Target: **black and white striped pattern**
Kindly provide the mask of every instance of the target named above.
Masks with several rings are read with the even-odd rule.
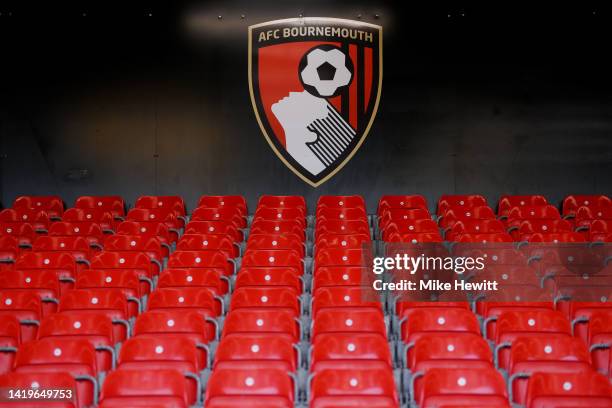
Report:
[[[329,113],[327,117],[323,119],[317,119],[306,128],[318,135],[317,139],[313,142],[307,143],[307,145],[316,157],[327,167],[337,160],[346,150],[356,136],[356,132],[352,128],[336,110],[328,104],[327,108]]]

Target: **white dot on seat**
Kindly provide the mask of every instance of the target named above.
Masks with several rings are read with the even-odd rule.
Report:
[[[528,321],[528,325],[531,326],[535,326],[536,322],[535,323],[535,319],[531,318]]]
[[[196,257],[195,259],[195,263],[201,263],[201,261],[202,261],[200,257]]]
[[[493,261],[497,261],[498,260],[498,256],[497,255],[493,255],[492,257]]]
[[[272,257],[268,257],[270,258],[268,259],[270,263],[274,263],[275,261],[275,257],[271,256]]]
[[[255,344],[254,343],[251,347],[251,352],[253,353],[257,353],[261,350],[260,349],[259,345]]]
[[[347,256],[343,256],[342,259],[343,261],[347,261],[348,259],[348,257]]]
[[[584,205],[588,205],[591,203],[587,200],[585,200],[584,203]]]
[[[62,352],[63,351],[59,348],[55,348],[53,352],[53,354],[56,358],[57,357],[61,356]]]
[[[339,203],[340,206],[343,206],[344,204],[343,200],[342,202],[341,200]]]
[[[81,328],[82,325],[80,321],[75,321],[73,324],[73,328],[77,329]]]
[[[348,274],[344,274],[342,277],[342,279],[346,281],[349,280],[349,276]]]
[[[606,296],[602,296],[600,299],[601,302],[607,302],[607,298]]]
[[[155,217],[155,215],[154,214],[150,214],[150,219],[154,219]]]
[[[6,232],[10,234],[11,232],[12,234],[12,228],[8,228],[7,227]]]
[[[256,321],[256,325],[259,327],[263,326],[264,322],[264,320],[262,319],[257,319]]]
[[[572,389],[572,385],[571,382],[567,381],[563,383],[563,390],[568,391],[569,391]]]
[[[282,218],[282,214],[280,213],[278,213],[277,216],[277,218],[280,218],[278,219]]]
[[[448,346],[447,344],[447,351],[452,352],[456,349],[455,348],[453,344],[449,344]]]
[[[250,387],[254,385],[255,383],[255,382],[254,378],[250,377],[247,377],[245,380],[245,385]]]
[[[278,244],[276,240],[274,240],[273,242],[272,240],[272,245],[274,246],[278,246],[276,245]]]
[[[412,242],[411,240],[412,244],[416,244],[418,242],[417,239],[412,239]]]
[[[554,243],[556,244],[559,243],[558,239],[554,239],[553,242]]]
[[[25,280],[26,283],[31,283],[31,278],[30,277],[26,277]]]
[[[445,319],[444,317],[440,317],[437,319],[437,323],[440,325],[444,325],[445,323]]]
[[[136,245],[136,241],[131,241],[130,244],[130,246],[135,247]]]
[[[99,201],[97,204],[98,206],[102,206],[103,204],[103,203]]]
[[[208,244],[209,244],[207,240],[206,240],[204,241],[203,242],[203,246],[208,246]]]
[[[143,227],[140,229],[141,233],[144,233],[148,230],[144,227]]]
[[[158,204],[158,206],[163,206],[163,202],[161,201],[159,201]]]
[[[91,300],[92,305],[93,304],[97,304],[98,303],[98,299],[97,297],[93,297]]]
[[[264,295],[265,296],[261,296],[261,302],[266,303],[268,302],[268,297]]]
[[[87,219],[91,219],[92,217],[92,215],[91,214],[87,214],[86,217]]]
[[[341,243],[342,246],[347,246],[347,241],[343,240]]]
[[[169,327],[173,327],[175,324],[175,323],[173,319],[169,319],[167,322],[167,326]]]
[[[343,219],[345,218],[344,214],[340,214],[340,217],[338,218]]]
[[[277,231],[281,230],[280,229],[280,227],[279,226],[275,226],[274,230]]]
[[[50,264],[50,260],[48,259],[44,259],[43,263],[46,265]]]
[[[355,351],[356,347],[355,344],[351,343],[350,342],[347,346],[347,350],[350,352],[351,352]]]
[[[351,319],[346,319],[345,324],[346,326],[351,327],[353,324],[353,320]]]
[[[516,295],[515,297],[515,301],[520,301],[521,300],[521,296],[520,295]]]
[[[520,201],[520,205],[525,205],[525,202],[524,201]]]
[[[211,232],[215,230],[215,228],[211,226],[210,228],[209,226],[209,231]]]
[[[119,261],[120,264],[124,264],[125,263],[125,259],[124,258],[120,258]]]
[[[105,279],[106,284],[107,283],[111,283],[112,282],[112,278],[109,276],[108,275]]]
[[[269,275],[265,275],[264,278],[266,281],[270,281],[271,280],[271,276]]]
[[[11,305],[12,303],[12,299],[8,298],[6,298],[4,303],[6,304],[4,305]]]
[[[155,353],[157,354],[161,354],[165,351],[164,350],[163,346],[159,345],[155,347]]]
[[[547,225],[542,225],[542,230],[545,231],[549,228],[548,227]]]
[[[40,385],[37,381],[33,381],[31,384],[31,388],[32,388],[36,389],[40,387]]]
[[[460,205],[464,205],[464,201],[462,200],[460,201],[459,202]]]
[[[501,275],[502,279],[502,280],[506,280],[508,279],[508,275],[505,273]]]
[[[184,303],[185,300],[183,296],[181,296],[178,298],[178,302],[180,303]]]
[[[552,352],[552,347],[550,345],[546,345],[544,348],[544,352],[547,354],[553,353]]]
[[[464,387],[467,383],[467,381],[465,377],[459,377],[457,381],[457,385]]]
[[[349,383],[352,387],[356,387],[358,384],[358,380],[354,378],[351,378],[349,382]]]
[[[74,230],[75,234],[76,233],[80,232],[80,228],[79,227],[75,227]]]
[[[191,282],[193,281],[193,277],[191,276],[187,276],[186,279],[187,282]]]
[[[349,295],[345,295],[343,299],[344,299],[345,302],[349,302],[351,299]]]

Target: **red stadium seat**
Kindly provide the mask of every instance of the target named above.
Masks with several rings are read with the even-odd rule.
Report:
[[[16,238],[20,247],[31,247],[32,243],[35,239],[37,235],[32,225],[28,223],[14,222],[0,222],[0,236],[8,236]]]
[[[233,274],[235,267],[233,262],[227,255],[226,253],[219,251],[175,251],[170,257],[168,263],[168,268],[173,268],[186,269],[190,268],[205,269],[213,269],[224,275],[228,276]]]
[[[240,256],[240,246],[234,241],[230,235],[218,234],[184,234],[177,244],[177,251],[205,251],[203,250],[220,251],[226,253],[228,257],[233,258]]]
[[[309,404],[310,408],[361,406],[376,408],[388,408],[399,407],[398,395],[391,369],[357,369],[327,369],[315,373],[309,386]]]
[[[111,233],[114,231],[117,224],[111,212],[101,209],[96,208],[88,209],[71,208],[66,211],[62,217],[62,221],[67,222],[93,222],[99,224],[104,233]]]
[[[459,221],[452,226],[445,236],[449,240],[453,240],[453,237],[462,234],[480,234],[505,233],[506,229],[501,221],[494,219],[468,219]]]
[[[56,220],[61,219],[64,209],[64,205],[61,197],[57,196],[19,196],[13,203],[12,208],[17,209],[44,211],[48,214],[50,218]]]
[[[171,234],[168,228],[164,223],[156,222],[128,222],[122,222],[117,228],[116,235],[129,235],[127,236],[139,235],[145,237],[154,237],[158,239],[163,248],[165,248],[164,252],[164,256],[168,256],[170,251],[170,243],[177,241],[177,235]]]
[[[526,408],[563,407],[587,407],[591,408],[600,407],[608,407],[612,406],[612,399],[609,381],[603,375],[593,372],[589,373],[572,374],[558,373],[536,373],[531,376],[527,392]]]
[[[220,342],[215,355],[214,369],[223,368],[229,368],[244,363],[251,363],[263,368],[276,368],[291,372],[294,372],[298,367],[299,360],[298,357],[299,352],[290,336],[285,336],[274,333],[273,334],[265,333],[238,333],[224,336]]]
[[[555,244],[560,243],[583,243],[587,241],[584,235],[579,233],[573,232],[559,232],[557,233],[539,233],[524,235],[521,238],[521,240],[530,242],[535,243],[541,242],[542,243],[551,243]]]
[[[434,233],[394,233],[390,234],[385,240],[385,242],[394,243],[409,243],[413,244],[428,243],[438,243],[443,242],[442,237],[438,231]]]
[[[354,267],[366,267],[370,263],[368,262],[373,256],[373,252],[365,250],[361,248],[353,249],[345,249],[341,247],[339,248],[330,248],[318,250],[317,251],[314,261],[314,274],[316,274],[319,267],[333,266]]]
[[[517,223],[520,225],[520,221],[528,220],[541,219],[556,220],[561,218],[558,209],[552,205],[542,205],[538,206],[532,206],[516,207],[511,210],[508,215],[507,225],[511,227]]]
[[[430,219],[421,219],[411,220],[391,221],[383,228],[382,238],[384,241],[388,240],[391,235],[396,234],[430,233],[437,234],[439,233],[439,228],[436,222]]]
[[[20,346],[15,358],[14,371],[18,373],[28,373],[32,374],[43,373],[63,374],[67,373],[77,380],[76,394],[92,398],[97,397],[98,387],[97,377],[98,373],[95,349],[87,340],[67,339],[49,337],[44,339],[25,343]]]
[[[354,196],[338,196],[324,195],[318,198],[317,205],[317,210],[322,207],[341,208],[360,208],[366,209],[365,201],[362,196],[352,195]]]
[[[606,237],[610,237],[612,233],[612,220],[596,220],[591,223],[589,230],[589,241],[596,242],[609,242]]]
[[[304,214],[306,213],[306,202],[303,196],[277,196],[265,195],[261,196],[258,202],[258,208],[298,208],[303,210]]]
[[[117,270],[124,271],[129,270],[138,277],[141,283],[141,288],[140,293],[145,294],[153,290],[153,279],[163,267],[159,261],[149,258],[145,253],[125,251],[117,252],[104,251],[97,254],[91,261],[91,268],[99,270]]]
[[[248,213],[247,207],[247,203],[244,197],[238,196],[227,195],[225,196],[202,196],[199,200],[198,207],[217,208],[231,207],[235,207],[239,208],[243,216],[246,216]]]
[[[420,195],[385,195],[380,198],[378,205],[378,216],[382,215],[386,210],[393,209],[422,209],[428,211],[428,207],[426,199]]]
[[[500,197],[497,214],[501,217],[507,217],[512,209],[516,207],[533,206],[538,206],[547,205],[548,203],[547,199],[541,195],[505,195]]]
[[[442,216],[452,207],[472,208],[477,207],[484,206],[488,206],[486,198],[480,195],[442,195],[438,201],[437,210],[437,216]]]
[[[235,285],[236,290],[243,287],[251,287],[255,286],[262,287],[279,287],[290,288],[298,295],[302,293],[303,287],[303,282],[297,272],[292,268],[283,268],[247,267],[243,267],[239,272],[236,278]]]
[[[140,277],[137,271],[129,269],[125,270],[117,269],[111,269],[107,270],[86,270],[78,274],[75,286],[76,289],[118,289],[122,291],[129,303],[129,312],[130,316],[135,316],[142,311],[142,297],[148,293],[148,286],[143,290],[140,281]]]
[[[105,251],[116,252],[136,252],[145,253],[152,260],[157,261],[160,265],[166,255],[167,251],[162,245],[160,240],[158,237],[145,235],[112,235],[106,239],[104,247]]]
[[[509,407],[504,379],[495,369],[447,369],[435,368],[428,371],[422,379],[422,386],[415,398],[420,407],[464,406],[497,407]]]
[[[11,267],[15,262],[20,252],[19,240],[16,236],[8,235],[0,235],[0,264],[6,264]],[[0,270],[4,269],[3,265],[0,265]],[[12,267],[9,268],[12,269]]]
[[[112,372],[106,377],[101,393],[99,408],[132,407],[163,407],[188,408],[190,404],[186,381],[182,373],[175,370],[142,370],[137,371],[127,370],[117,370]]]
[[[360,249],[369,248],[373,245],[369,234],[325,234],[315,242],[315,248],[316,252],[329,248]]]
[[[21,341],[20,326],[19,320],[14,316],[6,314],[2,314],[0,317],[0,375],[11,371],[13,366],[14,358]]]
[[[538,233],[550,233],[569,232],[573,232],[572,224],[569,221],[560,219],[533,219],[520,222],[518,225],[514,224],[507,229],[516,240],[517,240],[526,235]]]
[[[0,222],[5,223],[30,223],[37,233],[46,233],[48,230],[51,222],[47,213],[36,209],[5,209],[0,211]]]
[[[106,236],[99,225],[93,222],[55,222],[51,224],[48,236],[79,236],[85,238],[92,248],[102,249]]]
[[[114,337],[118,342],[129,336],[129,325],[128,321],[131,316],[129,315],[128,302],[123,292],[118,289],[73,289],[61,297],[59,308],[59,312],[78,311],[107,316],[115,323],[114,330]]]
[[[381,214],[379,216],[379,222],[378,224],[381,229],[385,229],[391,222],[399,222],[411,220],[431,220],[432,218],[429,212],[425,209],[420,208],[412,209],[395,209],[391,208],[386,210]]]
[[[287,310],[293,312],[295,317],[299,317],[301,310],[301,305],[298,298],[298,294],[293,288],[279,287],[262,286],[258,287],[242,287],[235,290],[232,296],[230,312],[236,310],[243,308],[270,308],[274,310]]]
[[[145,336],[156,338],[168,338],[172,339],[183,338],[187,339],[198,346],[200,358],[200,366],[208,366],[206,360],[209,356],[207,351],[205,345],[216,337],[216,325],[212,325],[208,322],[201,318],[201,314],[187,310],[174,309],[164,311],[160,310],[148,311],[138,316],[134,324],[134,337]]]
[[[361,207],[343,208],[326,207],[322,207],[317,210],[316,216],[317,218],[317,222],[324,220],[367,220],[367,214],[365,208]]]
[[[176,213],[174,210],[167,208],[154,208],[150,209],[146,208],[134,208],[128,211],[126,218],[127,221],[142,222],[161,222],[167,225],[170,231],[178,235],[179,235],[179,231],[184,225],[184,220],[177,217]]]
[[[157,289],[151,293],[148,302],[148,310],[172,310],[177,309],[197,312],[205,318],[212,318],[223,313],[223,307],[222,300],[214,295],[208,288],[202,287],[194,287],[178,288],[174,287],[170,288]]]
[[[242,267],[264,267],[268,268],[272,267],[293,268],[300,276],[303,272],[303,260],[300,255],[292,250],[247,250],[242,259]]]
[[[439,217],[439,226],[444,229],[449,229],[457,222],[469,220],[494,220],[496,217],[493,211],[490,207],[486,206],[466,207],[461,206],[457,207],[449,207],[447,211]]]
[[[315,374],[327,369],[331,370],[357,368],[370,370],[379,368],[391,370],[393,366],[390,352],[389,345],[385,338],[377,334],[371,333],[329,333],[327,334],[319,334],[316,339],[312,344],[310,358],[310,372]]]
[[[371,272],[368,268],[358,266],[354,267],[334,266],[325,266],[321,267],[318,267],[313,277],[312,290],[314,294],[319,288],[331,286],[362,286],[368,283],[367,279],[368,279]]]
[[[319,241],[325,234],[362,234],[372,236],[368,222],[364,220],[351,220],[347,221],[339,220],[322,220],[317,223],[315,230],[315,241]]]
[[[294,221],[299,223],[303,229],[306,227],[306,220],[304,211],[300,208],[271,208],[263,207],[256,210],[254,217],[254,223],[261,220],[284,221]]]
[[[580,339],[559,335],[546,335],[541,336],[518,338],[511,345],[510,361],[507,370],[511,377],[510,384],[512,388],[512,401],[522,404],[525,402],[528,379],[524,379],[524,374],[532,374],[536,372],[575,373],[588,373],[592,371],[589,352],[585,344]]]
[[[227,221],[190,221],[185,227],[185,234],[222,234],[231,236],[234,242],[241,242],[243,239],[243,234],[241,230],[237,229],[235,225]]]
[[[185,209],[185,205],[183,199],[178,196],[142,196],[137,199],[135,204],[135,208],[150,209],[169,209],[173,211],[177,217],[184,217],[186,213]]]
[[[15,264],[15,269],[26,271],[36,271],[45,270],[54,272],[60,284],[60,289],[62,294],[73,288],[77,269],[75,259],[69,253],[49,252],[28,252],[20,255]]]
[[[263,407],[276,408],[281,407],[290,408],[294,407],[295,393],[295,385],[293,380],[285,370],[270,368],[257,368],[245,364],[244,366],[228,368],[218,368],[214,370],[208,382],[205,397],[205,406],[209,408],[229,407]]]
[[[60,285],[55,271],[49,270],[39,270],[34,269],[30,270],[20,270],[0,272],[0,291],[7,293],[14,291],[30,291],[40,298],[43,304],[43,315],[46,316],[56,311],[58,300],[60,296]]]
[[[270,235],[275,234],[289,235],[289,234],[297,236],[303,239],[304,235],[304,226],[300,221],[292,220],[285,220],[281,221],[275,220],[256,219],[252,224],[250,230],[250,234],[266,234]]]
[[[70,311],[71,312],[56,313],[45,318],[41,321],[38,333],[38,339],[52,338],[61,339],[69,339],[84,340],[90,343],[96,351],[97,367],[99,371],[108,371],[113,368],[116,360],[115,347],[117,341],[113,327],[114,324],[111,318],[102,313],[100,314],[88,312],[84,312]]]
[[[21,332],[21,341],[24,342],[32,340],[36,338],[38,327],[43,316],[42,302],[40,297],[34,291],[23,290],[19,291],[0,291],[0,317],[9,316],[17,318],[20,324]]]
[[[319,335],[327,333],[375,333],[386,339],[387,330],[382,311],[375,308],[329,308],[320,310],[313,323],[311,339],[314,343]]]
[[[565,198],[562,205],[562,213],[564,217],[572,217],[576,215],[576,213],[580,207],[586,207],[591,209],[608,208],[612,207],[612,202],[610,198],[604,195],[570,195]]]
[[[160,288],[171,288],[204,287],[211,291],[214,295],[221,296],[228,292],[230,281],[229,277],[222,274],[218,271],[213,269],[187,268],[188,269],[167,268],[160,274],[157,287]]]
[[[0,376],[0,388],[5,389],[22,390],[37,389],[44,390],[64,390],[63,397],[65,397],[58,401],[42,405],[60,408],[85,408],[92,405],[94,401],[92,395],[82,395],[78,393],[78,388],[75,380],[69,373],[24,373],[12,372],[7,374]],[[34,403],[30,399],[17,402],[13,401],[7,402],[0,401],[0,407],[5,408],[32,408],[41,406],[40,401]],[[60,391],[57,396],[63,396]]]
[[[286,234],[264,234],[258,233],[256,234],[250,234],[247,243],[247,250],[290,250],[294,251],[303,257],[305,252],[305,246],[303,234],[302,235]]]
[[[173,370],[188,376],[185,380],[189,403],[195,404],[199,399],[201,391],[201,384],[199,378],[199,373],[201,369],[196,344],[185,338],[137,336],[128,340],[122,345],[117,366],[120,371],[127,370],[139,372],[143,370]]]
[[[296,342],[300,339],[301,334],[299,324],[295,319],[294,313],[289,310],[275,310],[271,308],[262,309],[247,308],[243,309],[238,309],[231,312],[226,316],[223,328],[223,337],[231,334],[240,333],[272,333],[288,335]]]
[[[246,218],[238,207],[222,207],[218,208],[202,207],[200,208],[196,208],[191,215],[190,220],[193,221],[224,221],[232,223],[237,228],[246,228],[247,224]]]
[[[111,212],[114,218],[121,220],[125,215],[125,204],[123,199],[118,196],[80,196],[75,202],[75,208],[86,209],[91,209],[96,208],[102,210]]]
[[[322,287],[313,293],[311,308],[311,313],[315,320],[318,313],[327,308],[363,308],[368,309],[381,310],[381,303],[377,298],[379,294],[370,287],[337,286],[335,287]]]
[[[34,241],[32,249],[35,252],[61,252],[71,254],[77,263],[77,270],[82,270],[84,265],[89,265],[89,259],[92,255],[92,251],[85,237],[77,236],[40,236]]]
[[[459,308],[453,308],[427,307],[425,308],[405,309],[400,316],[401,339],[406,343],[416,342],[419,339],[432,333],[437,334],[445,334],[452,335],[456,333],[469,333],[480,334],[480,329],[478,321],[472,312]]]

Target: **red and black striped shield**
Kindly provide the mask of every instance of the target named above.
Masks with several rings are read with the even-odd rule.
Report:
[[[316,187],[329,179],[347,163],[361,146],[371,127],[380,101],[382,77],[382,27],[364,22],[332,18],[307,17],[266,22],[249,27],[249,86],[252,103],[261,130],[275,153],[291,170],[306,182]]]

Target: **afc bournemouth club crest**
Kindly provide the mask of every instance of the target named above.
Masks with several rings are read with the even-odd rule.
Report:
[[[262,131],[275,153],[290,169],[305,181],[315,187],[329,179],[347,163],[359,148],[369,131],[377,111],[381,91],[382,73],[382,27],[362,22],[341,19],[312,17],[280,20],[249,26],[249,86],[253,107]]]

